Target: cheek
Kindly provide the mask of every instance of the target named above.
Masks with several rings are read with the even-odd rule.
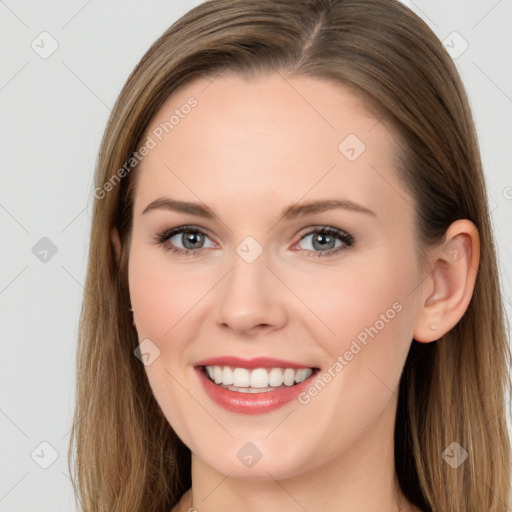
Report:
[[[386,395],[396,388],[413,337],[414,313],[413,294],[410,294],[418,280],[413,258],[398,260],[390,250],[388,254],[376,254],[362,265],[359,260],[352,265],[348,262],[340,273],[331,272],[325,279],[316,279],[316,286],[307,287],[303,281],[299,292],[315,315],[317,339],[332,363],[339,362],[333,372],[337,377],[333,388],[339,387],[339,392],[348,398],[347,392],[355,399],[364,400],[380,390]]]
[[[410,299],[409,295],[417,281],[414,260],[399,259],[394,256],[391,247],[365,256],[364,262],[359,254],[340,262],[339,268],[334,267],[326,268],[314,272],[313,278],[311,270],[286,274],[282,273],[284,278],[304,304],[305,317],[310,325],[316,325],[315,334],[321,336],[329,346],[331,355],[337,354],[345,349],[352,339],[359,337],[363,342],[368,329],[375,325],[380,334],[389,333],[397,328],[408,315]]]
[[[148,249],[134,247],[130,256],[128,273],[130,297],[137,329],[140,338],[144,337],[163,340],[168,338],[172,330],[200,298],[207,286],[209,279],[204,280],[185,266],[173,267],[168,263],[165,249]]]

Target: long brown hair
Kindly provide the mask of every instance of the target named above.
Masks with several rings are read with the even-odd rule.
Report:
[[[426,23],[396,0],[211,0],[194,8],[177,21],[152,45],[126,81],[108,121],[97,162],[89,258],[80,324],[77,363],[77,395],[69,455],[70,470],[77,497],[85,512],[120,511],[168,512],[191,485],[190,451],[174,433],[152,394],[142,363],[133,355],[139,341],[131,320],[127,278],[136,161],[132,160],[150,119],[172,92],[193,78],[231,72],[248,77],[271,71],[334,81],[349,88],[394,129],[401,146],[396,166],[399,177],[414,197],[418,252],[442,241],[448,226],[457,219],[470,219],[478,228],[481,245],[480,265],[471,302],[459,323],[439,340],[424,345],[413,340],[400,382],[395,432],[395,466],[402,493],[423,510],[502,512],[510,507],[510,447],[506,419],[505,396],[510,387],[509,367],[510,359],[496,258],[477,137],[465,90],[451,58]],[[442,452],[454,441],[468,451],[468,459],[455,470],[442,459]],[[109,236],[114,225],[120,232],[122,256],[118,264]]]

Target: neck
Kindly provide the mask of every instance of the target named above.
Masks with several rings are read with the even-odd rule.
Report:
[[[226,510],[244,510],[244,512],[255,512],[263,510],[267,512],[283,512],[301,509],[338,512],[360,510],[367,512],[393,512],[414,510],[401,493],[396,480],[394,464],[394,428],[396,408],[396,400],[392,400],[372,428],[360,436],[356,442],[341,454],[336,454],[322,465],[286,478],[278,479],[272,477],[269,470],[269,478],[261,480],[238,479],[223,475],[192,454],[192,489],[183,498],[182,503],[187,508],[192,507],[199,512],[214,512]]]

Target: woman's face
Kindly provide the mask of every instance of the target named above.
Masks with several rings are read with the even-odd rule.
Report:
[[[249,81],[223,74],[211,82],[201,78],[176,91],[156,114],[142,139],[147,151],[139,167],[134,203],[133,230],[129,259],[129,288],[135,323],[152,391],[172,427],[197,458],[215,470],[239,478],[284,478],[342,459],[356,463],[386,446],[391,449],[399,380],[417,320],[422,277],[418,265],[413,227],[413,200],[397,179],[392,161],[393,137],[384,124],[367,112],[355,96],[339,85],[312,78],[284,78],[274,73]],[[205,364],[218,383],[207,380]],[[181,232],[169,230],[186,226]],[[267,357],[277,361],[254,360]]]

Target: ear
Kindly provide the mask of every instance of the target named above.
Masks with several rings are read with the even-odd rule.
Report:
[[[436,248],[431,258],[431,272],[423,285],[420,299],[421,307],[414,326],[414,339],[425,343],[437,340],[454,327],[462,317],[470,302],[473,292],[477,274],[480,256],[480,242],[477,228],[472,222],[463,218],[452,223],[446,233],[445,240],[440,248]]]
[[[121,245],[119,233],[117,228],[115,226],[111,231],[111,242],[115,252],[117,265],[118,264],[119,266],[121,251]]]

